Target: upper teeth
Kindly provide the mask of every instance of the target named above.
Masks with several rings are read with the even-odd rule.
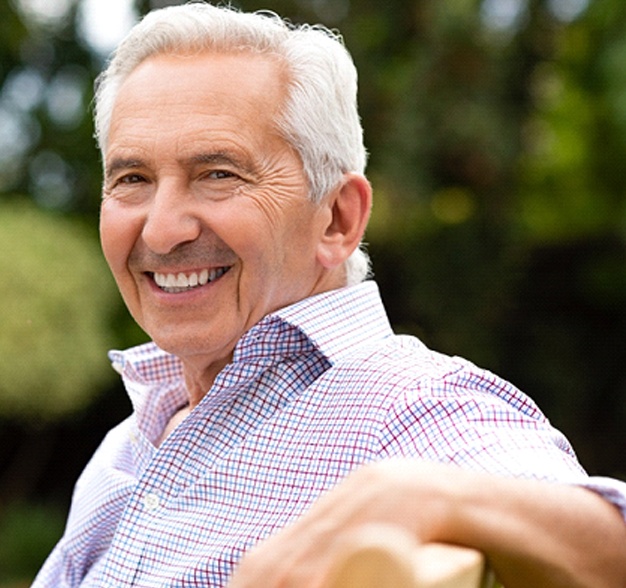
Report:
[[[154,273],[154,280],[158,286],[165,289],[176,288],[190,288],[204,285],[211,281],[215,280],[226,272],[228,268],[223,267],[212,269],[204,269],[198,273],[194,272],[188,275],[182,272],[177,274],[167,273],[169,274],[159,273]]]

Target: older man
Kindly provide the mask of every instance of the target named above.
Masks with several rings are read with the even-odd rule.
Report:
[[[564,437],[553,429],[532,401],[508,383],[466,361],[435,353],[413,338],[393,335],[373,281],[365,281],[369,264],[359,247],[371,206],[371,189],[364,175],[365,153],[356,106],[356,75],[351,59],[337,38],[320,28],[293,28],[274,17],[194,4],[152,12],[124,40],[100,80],[96,100],[96,126],[104,163],[101,234],[103,250],[130,312],[155,343],[111,355],[135,407],[132,416],[109,433],[78,481],[65,534],[39,574],[34,586],[224,586],[247,551],[231,586],[315,586],[323,575],[331,545],[368,522],[394,523],[409,529],[420,540],[448,541],[481,549],[507,586],[626,586],[626,490],[621,482],[586,477]]]

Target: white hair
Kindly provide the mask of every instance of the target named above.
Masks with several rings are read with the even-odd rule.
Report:
[[[150,12],[131,31],[116,50],[108,66],[99,77],[96,84],[95,111],[96,136],[100,150],[105,153],[113,107],[119,88],[132,71],[146,59],[156,54],[200,52],[207,50],[222,52],[247,51],[276,56],[287,69],[289,83],[286,104],[276,124],[279,131],[300,156],[309,185],[311,199],[317,203],[338,184],[344,174],[350,172],[363,173],[366,165],[366,153],[357,106],[357,71],[339,35],[321,26],[294,26],[271,12],[244,13],[230,7],[216,7],[206,3],[192,3],[179,6],[172,6]],[[359,246],[345,263],[347,286],[357,283],[369,276],[370,264],[368,254]]]

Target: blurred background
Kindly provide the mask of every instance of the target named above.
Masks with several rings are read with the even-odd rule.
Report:
[[[514,382],[538,402],[552,421],[570,437],[584,466],[590,471],[626,479],[626,11],[622,0],[242,0],[232,3],[246,10],[271,9],[295,22],[319,22],[341,30],[360,72],[360,105],[370,157],[369,174],[375,190],[375,209],[367,237],[376,275],[396,330],[416,334],[434,349],[466,357]],[[126,313],[99,251],[97,228],[101,162],[92,139],[91,105],[93,81],[117,41],[147,9],[177,2],[118,0],[0,0],[0,457],[0,588],[26,587],[62,531],[74,481],[106,431],[129,413],[130,406],[106,358],[106,350],[146,340]]]

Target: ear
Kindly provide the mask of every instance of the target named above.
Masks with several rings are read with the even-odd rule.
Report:
[[[346,260],[359,245],[363,237],[368,222],[372,204],[372,190],[368,181],[362,174],[350,173],[344,176],[341,184],[332,192],[326,196],[322,206],[328,207],[327,223],[317,248],[317,259],[322,266],[329,269],[339,266]]]

